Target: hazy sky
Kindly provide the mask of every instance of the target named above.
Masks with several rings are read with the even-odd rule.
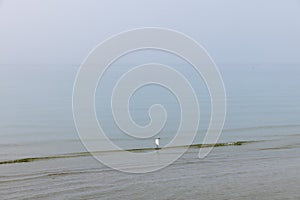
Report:
[[[92,48],[111,35],[128,29],[151,26],[171,28],[184,33],[194,38],[206,48],[217,63],[300,63],[300,4],[298,0],[225,0],[208,0],[204,1],[196,0],[191,1],[157,0],[133,0],[129,1],[119,0],[99,1],[93,0],[0,0],[0,64],[80,64]]]

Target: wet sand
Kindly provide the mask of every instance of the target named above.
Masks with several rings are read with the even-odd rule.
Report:
[[[190,148],[181,158],[171,165],[159,171],[142,174],[130,174],[117,171],[109,168],[100,163],[90,156],[79,156],[36,160],[28,162],[6,163],[0,164],[0,196],[2,200],[15,199],[139,199],[273,199],[300,199],[299,187],[300,183],[300,139],[300,134],[278,136],[269,140],[258,141],[235,146],[221,146],[217,148],[205,159],[198,159],[198,148]]]

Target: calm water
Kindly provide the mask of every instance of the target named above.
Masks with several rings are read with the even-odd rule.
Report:
[[[219,142],[256,141],[239,146],[217,147],[204,161],[197,158],[198,149],[192,148],[182,157],[172,165],[157,172],[138,175],[126,174],[107,168],[86,154],[77,154],[86,151],[78,139],[73,121],[71,105],[72,97],[72,89],[78,66],[29,66],[25,65],[17,66],[0,66],[0,95],[1,101],[0,110],[0,162],[9,161],[26,158],[39,158],[65,155],[60,158],[33,160],[32,162],[4,164],[0,164],[0,199],[145,199],[294,199],[299,199],[300,170],[300,65],[264,65],[220,66],[227,92],[228,102],[227,120]],[[145,87],[135,95],[130,105],[133,118],[140,124],[148,124],[147,109],[153,103],[164,104],[169,116],[166,125],[160,134],[163,145],[171,139],[178,125],[178,103],[171,94],[159,87]],[[97,102],[96,107],[99,120],[115,143],[126,148],[140,148],[153,147],[153,140],[137,140],[124,136],[115,126],[107,106],[110,89],[121,74],[129,68],[125,66],[111,69],[97,91],[96,98]],[[194,143],[201,143],[208,124],[210,103],[203,81],[191,70],[178,63],[175,68],[185,74],[199,93],[197,93],[200,102],[201,118],[199,133]]]

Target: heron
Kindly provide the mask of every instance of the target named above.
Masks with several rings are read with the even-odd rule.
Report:
[[[156,138],[155,141],[156,149],[159,149],[159,146],[160,138]]]

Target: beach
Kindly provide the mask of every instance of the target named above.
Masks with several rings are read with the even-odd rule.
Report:
[[[300,199],[299,189],[300,179],[299,169],[300,165],[300,145],[299,140],[300,134],[286,134],[269,137],[267,135],[264,139],[239,145],[216,147],[210,155],[204,159],[198,159],[199,148],[191,147],[179,160],[159,171],[142,174],[130,174],[111,169],[105,166],[88,154],[80,154],[76,156],[56,157],[45,159],[30,160],[25,162],[8,163],[0,165],[0,196],[2,200],[15,199],[273,199]]]

